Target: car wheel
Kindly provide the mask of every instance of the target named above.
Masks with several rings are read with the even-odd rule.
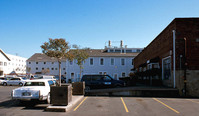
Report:
[[[47,100],[46,101],[49,105],[50,103],[50,93],[48,93]]]
[[[23,86],[23,83],[19,83],[19,86]]]
[[[89,86],[85,86],[85,90],[90,90],[90,87]]]
[[[7,83],[5,82],[4,81],[3,86],[7,86]]]

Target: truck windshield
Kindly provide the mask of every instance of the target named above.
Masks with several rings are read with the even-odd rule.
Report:
[[[45,86],[45,83],[43,82],[26,82],[24,86]]]

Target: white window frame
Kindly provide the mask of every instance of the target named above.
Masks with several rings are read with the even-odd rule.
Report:
[[[121,74],[121,78],[122,77],[127,77],[126,76],[126,72],[125,72],[122,72]],[[123,75],[123,73],[125,74],[124,76]]]
[[[99,74],[102,75],[103,73],[103,71],[99,71],[98,75]]]
[[[131,61],[131,65],[134,66],[134,58],[132,58]],[[133,65],[132,63],[133,60]]]
[[[125,66],[126,64],[126,59],[125,58],[121,58],[120,61],[121,66]],[[124,65],[122,65],[122,59],[124,59]]]
[[[99,60],[99,64],[100,66],[104,66],[105,60],[105,59],[101,57]],[[103,65],[101,65],[101,59],[103,59]]]
[[[117,75],[117,76],[116,80],[120,79],[118,78],[118,74],[116,72],[115,74],[114,72],[113,77],[115,80],[115,75]]]
[[[115,58],[114,58],[110,58],[110,66],[112,66],[116,65],[115,64]],[[113,59],[113,65],[112,64],[112,59]]]
[[[94,66],[94,58],[92,57],[90,58],[89,59],[89,65],[92,66]],[[93,59],[93,64],[91,65],[91,61],[90,60]]]
[[[74,82],[75,78],[75,74],[76,73],[72,72],[70,73],[70,77]],[[72,73],[74,74],[72,79]]]

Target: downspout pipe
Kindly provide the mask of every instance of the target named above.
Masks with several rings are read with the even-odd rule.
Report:
[[[176,65],[175,60],[176,62],[175,54],[175,50],[176,52],[175,47],[175,43],[176,35],[175,37],[176,32],[177,31],[173,30],[173,87],[174,89],[176,87],[175,80]]]

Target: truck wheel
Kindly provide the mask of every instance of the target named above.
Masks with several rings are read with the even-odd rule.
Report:
[[[46,100],[46,101],[49,105],[50,103],[50,94],[49,92]]]

